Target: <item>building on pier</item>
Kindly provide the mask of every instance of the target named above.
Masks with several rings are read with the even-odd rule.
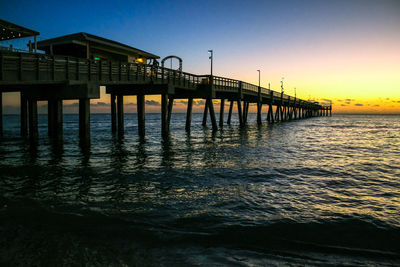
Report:
[[[36,31],[27,28],[7,21],[0,19],[0,42],[2,41],[6,41],[20,38],[24,38],[33,36],[34,38],[34,42],[29,41],[28,47],[30,52],[32,52],[34,48],[35,52],[36,52],[37,48],[37,36],[41,34],[40,33]],[[1,46],[0,44],[0,50],[5,51],[14,51],[14,52],[19,50],[21,49],[16,49],[11,46],[9,47]]]
[[[118,42],[87,33],[81,32],[79,33],[71,34],[49,39],[43,40],[38,42],[38,49],[43,51],[47,54],[52,55],[58,55],[89,59],[98,60],[107,60],[119,62],[128,62],[132,63],[136,62],[145,63],[149,60],[159,58],[159,56],[153,54]]]

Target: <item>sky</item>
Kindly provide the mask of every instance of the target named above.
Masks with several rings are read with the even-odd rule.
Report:
[[[0,1],[0,18],[39,31],[41,40],[77,32],[87,32],[120,42],[158,55],[162,58],[169,55],[177,55],[183,58],[183,71],[208,75],[210,68],[207,50],[214,49],[214,75],[222,76],[258,84],[258,70],[261,69],[261,85],[280,91],[280,80],[284,77],[285,94],[293,95],[296,87],[297,97],[319,101],[332,100],[334,113],[380,113],[400,114],[400,0],[360,0],[326,1],[297,0],[287,1],[216,1],[162,1],[43,1]],[[4,114],[18,112],[19,98],[14,92],[3,95]],[[91,111],[96,112],[109,112],[109,97],[102,88],[101,99],[91,100]],[[146,111],[159,112],[159,96],[147,97]],[[127,112],[135,112],[135,97],[130,97],[125,100]],[[76,104],[72,101],[64,101],[64,112],[76,112]],[[12,42],[14,46],[26,46],[27,39]],[[175,104],[177,111],[185,111],[185,102]],[[201,112],[202,101],[198,100],[195,110]],[[44,101],[39,109],[45,112],[46,106]],[[9,46],[8,42],[0,42],[1,46]]]

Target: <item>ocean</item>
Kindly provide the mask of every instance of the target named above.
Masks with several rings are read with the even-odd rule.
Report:
[[[146,138],[142,139],[138,137],[136,114],[125,114],[125,135],[121,138],[111,134],[110,114],[91,114],[91,144],[80,144],[78,134],[78,115],[64,114],[63,141],[50,140],[47,134],[47,115],[39,115],[39,138],[37,146],[19,136],[19,115],[4,115],[4,136],[0,144],[0,266],[68,266],[72,265],[107,266],[191,266],[370,265],[400,265],[400,115],[334,115],[330,117],[321,117],[257,126],[255,114],[249,114],[248,125],[240,129],[236,113],[231,124],[213,133],[210,127],[201,127],[202,114],[193,114],[192,129],[189,134],[185,132],[185,114],[172,114],[170,138],[161,138],[160,114],[146,114]]]

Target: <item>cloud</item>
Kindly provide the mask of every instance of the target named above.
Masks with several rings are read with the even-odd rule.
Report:
[[[100,106],[107,106],[110,104],[103,102],[99,102],[95,103],[91,104],[91,105]]]
[[[341,104],[341,106],[347,106],[347,104]]]
[[[381,105],[377,104],[375,105],[373,106],[375,107],[379,107]]]
[[[160,106],[161,105],[160,102],[153,100],[146,100],[145,103],[146,105],[155,106]]]
[[[79,102],[74,102],[76,103],[67,104],[63,104],[63,107],[68,107],[66,108],[71,107],[79,107]]]
[[[363,106],[363,104],[357,103],[355,104],[353,105],[355,106]]]
[[[193,104],[196,105],[204,105],[205,104],[205,100],[199,100],[197,101],[193,101]]]

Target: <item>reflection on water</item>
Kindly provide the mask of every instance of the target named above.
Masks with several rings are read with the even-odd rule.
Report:
[[[159,114],[148,114],[146,137],[141,139],[137,133],[136,116],[127,113],[124,137],[111,135],[109,116],[93,114],[90,142],[82,142],[78,136],[77,115],[65,115],[63,141],[48,139],[46,131],[46,116],[39,117],[40,137],[36,145],[12,136],[18,135],[18,117],[5,116],[5,137],[0,144],[0,193],[2,202],[35,201],[45,208],[61,214],[72,213],[87,218],[93,213],[127,222],[132,227],[141,227],[142,231],[151,229],[151,238],[160,238],[160,232],[154,233],[155,228],[175,233],[167,238],[183,239],[194,233],[218,235],[206,242],[221,242],[220,246],[232,245],[236,242],[269,249],[269,243],[258,241],[258,236],[273,236],[275,241],[270,245],[286,251],[286,245],[276,243],[282,230],[287,240],[317,243],[326,246],[347,246],[362,249],[388,250],[399,254],[400,247],[390,240],[383,242],[389,237],[399,237],[400,219],[400,199],[398,194],[400,186],[400,147],[395,145],[400,143],[400,116],[335,116],[257,126],[255,114],[249,114],[249,125],[240,129],[236,120],[215,132],[201,126],[201,114],[193,114],[193,126],[190,134],[184,131],[185,115],[173,114],[171,125],[171,136],[161,139]],[[362,231],[369,231],[376,238],[370,242],[360,239]],[[234,237],[238,231],[247,236],[255,235],[250,239]],[[360,225],[360,233],[353,229],[353,224]],[[184,241],[196,244],[198,237]],[[333,233],[327,237],[325,231]],[[343,235],[339,241],[336,235]]]

